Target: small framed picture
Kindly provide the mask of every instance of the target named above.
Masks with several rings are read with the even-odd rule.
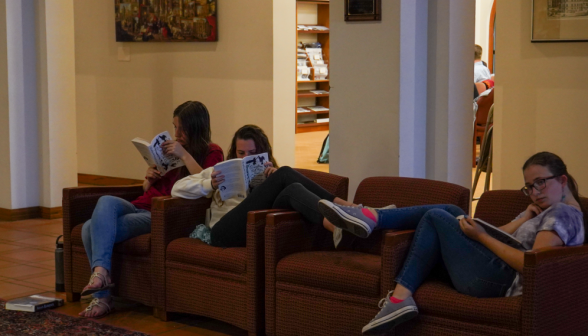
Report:
[[[345,0],[345,21],[381,21],[381,0]]]
[[[532,31],[531,42],[567,42],[588,41],[588,0],[533,0],[532,27]]]

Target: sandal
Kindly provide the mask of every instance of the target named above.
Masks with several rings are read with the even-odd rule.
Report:
[[[111,297],[111,299],[108,303],[101,301],[97,298],[94,298],[85,310],[87,312],[91,312],[94,306],[101,306],[105,308],[105,312],[101,314],[94,316],[90,317],[86,316],[80,316],[83,318],[87,318],[100,319],[113,312],[114,310],[113,300]]]
[[[84,296],[93,294],[97,292],[109,289],[114,287],[114,283],[109,283],[106,281],[106,277],[102,274],[97,272],[94,272],[91,276],[90,280],[88,284],[83,290],[80,296]],[[96,278],[97,276],[102,283],[102,287],[98,288],[87,288],[94,283],[94,278]]]

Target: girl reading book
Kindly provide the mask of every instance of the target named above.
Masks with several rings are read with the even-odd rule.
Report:
[[[172,155],[183,160],[185,166],[169,171],[163,177],[154,166],[147,169],[143,186],[144,194],[132,202],[113,196],[102,196],[98,201],[91,218],[83,225],[82,234],[83,243],[93,272],[87,285],[80,295],[87,295],[92,294],[94,298],[87,308],[79,314],[80,316],[97,318],[105,316],[112,310],[113,305],[109,289],[113,287],[110,274],[111,268],[111,261],[114,244],[147,233],[151,232],[151,198],[162,196],[169,196],[174,183],[185,176],[199,173],[204,169],[213,166],[217,163],[223,161],[223,152],[219,146],[211,142],[210,120],[209,113],[205,105],[196,101],[188,101],[175,108],[173,115],[173,123],[175,130],[175,141],[166,141],[161,145],[165,155]]]
[[[581,205],[577,185],[561,158],[552,153],[542,152],[531,156],[522,167],[525,186],[520,190],[531,198],[532,204],[514,220],[498,229],[515,236],[524,246],[519,250],[492,238],[482,227],[469,217],[458,220],[456,216],[465,215],[461,209],[452,205],[434,205],[382,210],[376,210],[338,205],[326,200],[321,200],[319,207],[324,216],[335,226],[364,238],[375,229],[416,229],[413,242],[403,266],[396,280],[396,286],[380,303],[381,311],[363,329],[364,334],[378,334],[388,331],[397,325],[414,317],[419,313],[412,296],[434,267],[442,261],[448,272],[455,288],[461,293],[477,297],[496,297],[521,295],[524,251],[552,246],[573,246],[583,244],[587,232],[585,211]]]
[[[272,148],[267,137],[262,129],[254,125],[246,125],[237,130],[233,138],[227,159],[242,158],[256,154],[267,153],[270,161],[265,163],[266,168],[264,174],[267,178],[264,182],[252,189],[251,193],[245,198],[234,197],[221,201],[218,185],[224,182],[224,176],[222,171],[216,170],[212,167],[204,170],[200,173],[186,177],[175,184],[172,190],[172,196],[193,199],[204,197],[212,198],[209,223],[198,225],[191,236],[200,239],[209,244],[220,247],[246,247],[246,233],[247,213],[251,211],[276,208],[283,209],[292,209],[301,213],[307,220],[318,225],[323,225],[323,216],[318,210],[318,200],[327,199],[337,204],[352,206],[354,204],[335,197],[314,182],[287,166],[277,169],[277,164],[272,153]]]

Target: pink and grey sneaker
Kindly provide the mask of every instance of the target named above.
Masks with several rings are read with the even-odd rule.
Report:
[[[355,235],[362,238],[367,238],[372,232],[377,225],[375,216],[371,213],[369,209],[361,206],[357,207],[338,205],[324,199],[319,201],[318,207],[323,216],[334,225]]]
[[[407,321],[417,316],[418,314],[418,309],[413,298],[411,297],[401,301],[390,297],[393,291],[390,291],[387,296],[380,301],[379,306],[381,310],[368,324],[363,327],[362,331],[363,335],[378,335],[391,330],[399,324]]]

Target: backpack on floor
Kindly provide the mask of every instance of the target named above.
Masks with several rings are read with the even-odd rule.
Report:
[[[317,161],[319,163],[329,163],[329,136],[328,134],[324,141]]]

